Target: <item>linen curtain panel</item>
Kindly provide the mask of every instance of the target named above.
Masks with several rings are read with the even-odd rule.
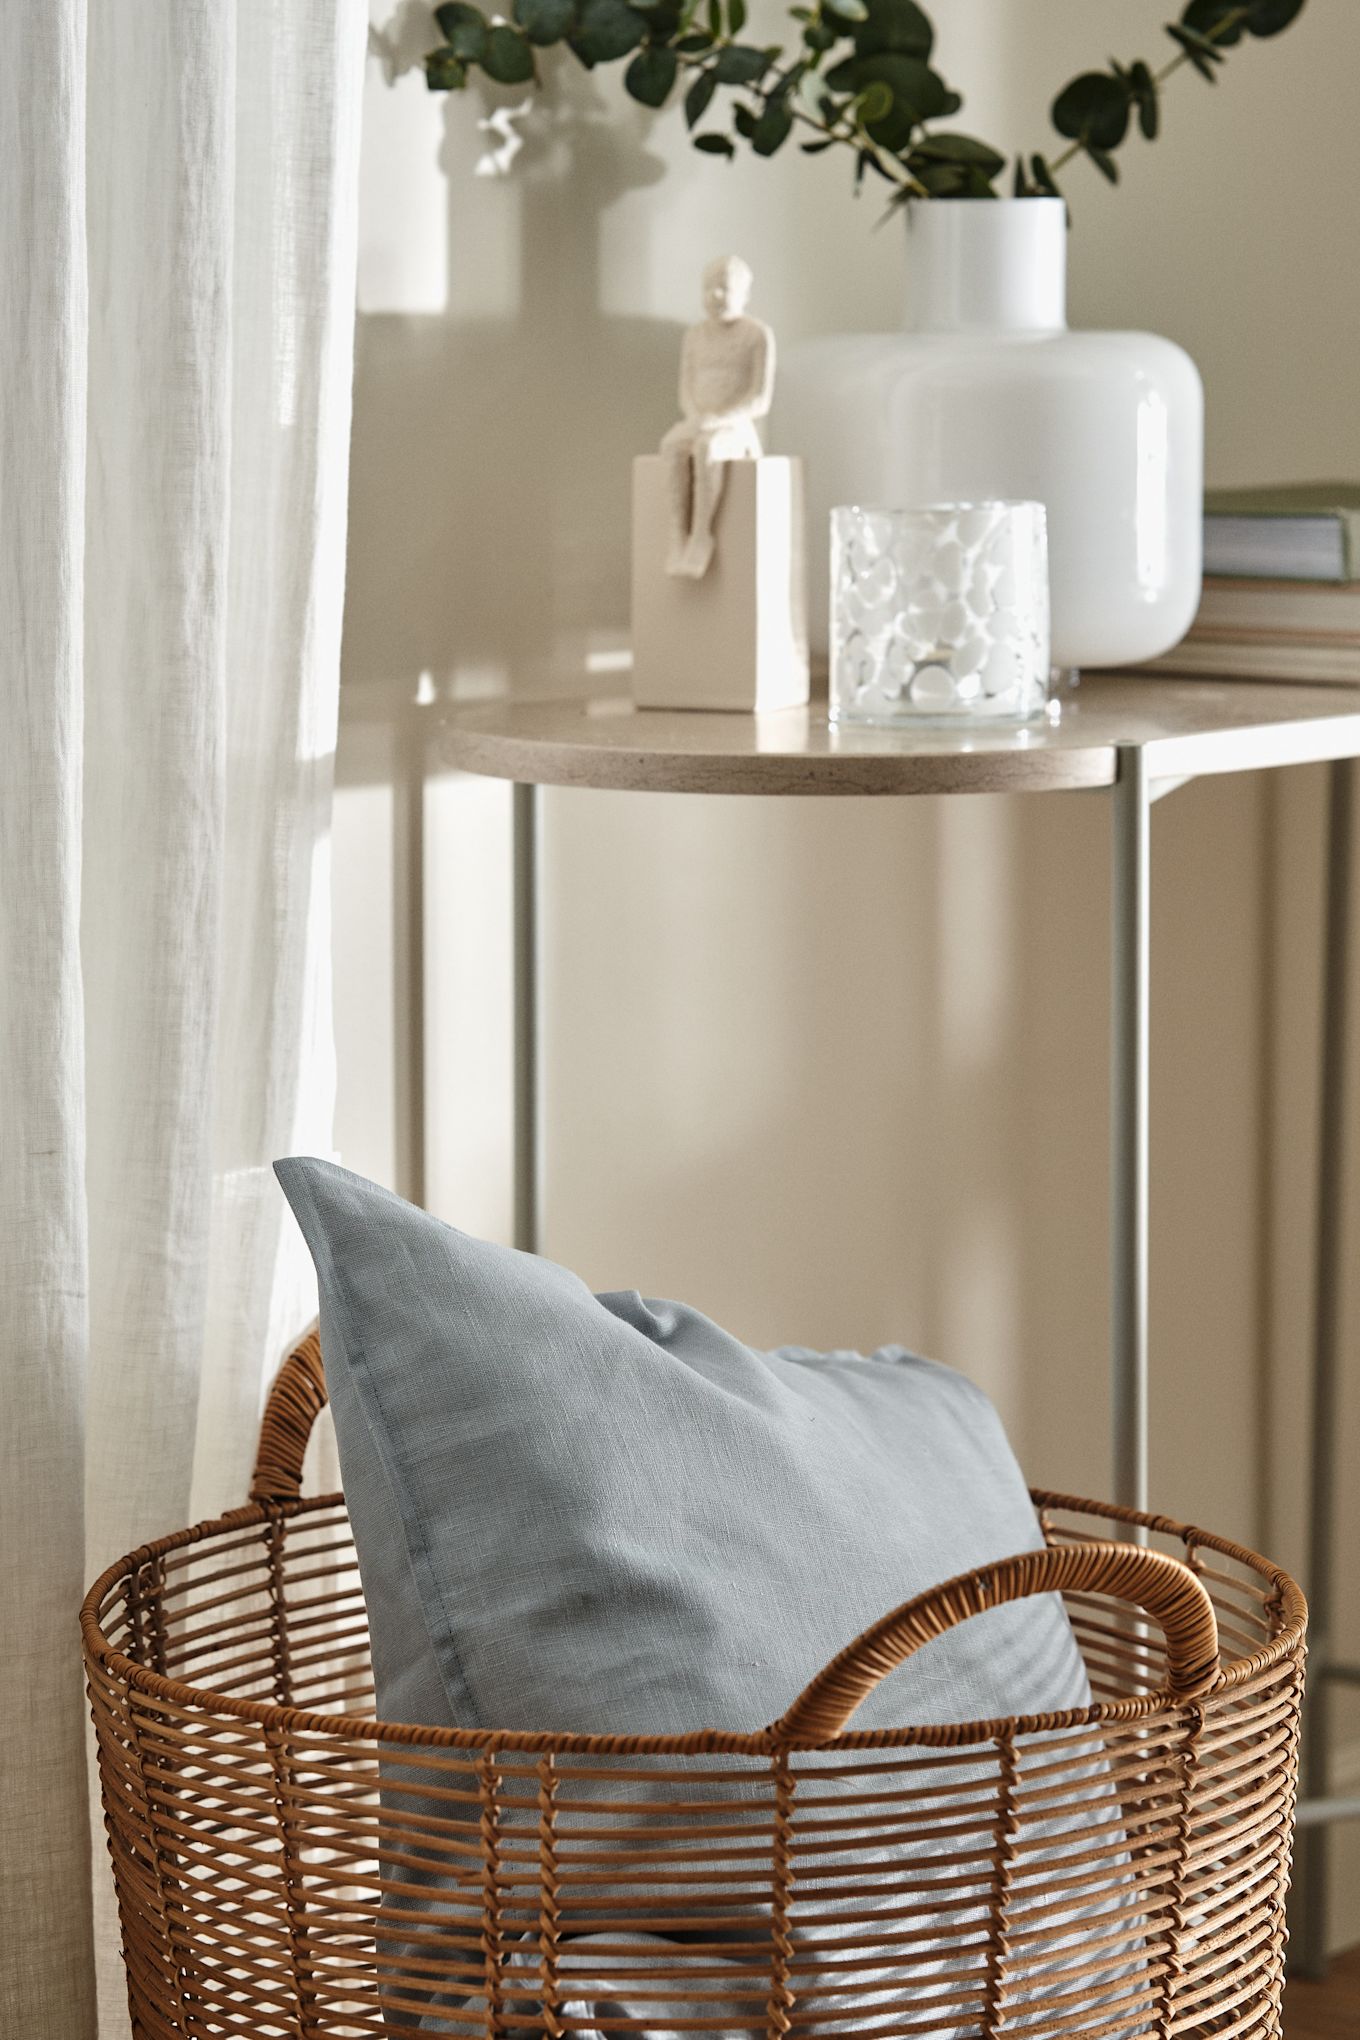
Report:
[[[327,841],[336,716],[351,374],[359,109],[367,14],[356,0],[20,0],[6,11],[0,111],[0,1501],[5,1642],[0,1683],[0,2032],[35,2040],[126,2034],[127,2016],[101,1833],[91,1842],[76,1607],[94,1571],[146,1538],[243,1499],[264,1382],[310,1309],[304,1255],[267,1168],[276,1153],[329,1150],[332,1092]]]

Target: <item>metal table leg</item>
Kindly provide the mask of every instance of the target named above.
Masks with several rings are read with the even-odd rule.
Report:
[[[541,1149],[538,966],[539,933],[538,910],[539,790],[534,784],[513,785],[513,1036],[514,1058],[513,1095],[513,1239],[516,1247],[538,1253],[541,1245]]]
[[[1121,746],[1112,800],[1113,948],[1112,1020],[1111,1241],[1112,1296],[1111,1351],[1115,1500],[1124,1505],[1146,1510],[1148,1475],[1148,1183],[1149,1125],[1150,792],[1144,752],[1140,746]]]
[[[1354,773],[1350,761],[1340,760],[1330,766],[1325,905],[1316,1228],[1309,1521],[1306,1587],[1310,1606],[1309,1675],[1302,1779],[1305,1797],[1299,1855],[1299,1917],[1293,1937],[1297,1967],[1308,1976],[1324,1975],[1328,1958],[1328,1821],[1355,1816],[1357,1801],[1328,1800],[1332,1689],[1336,1683],[1357,1678],[1356,1668],[1336,1663],[1333,1630],[1335,1608],[1334,1518],[1337,1486],[1336,1437],[1338,1410],[1342,1248],[1341,1235],[1347,1106],[1347,1043]]]

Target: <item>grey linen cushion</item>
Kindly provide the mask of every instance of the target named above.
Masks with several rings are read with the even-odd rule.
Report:
[[[885,1611],[946,1577],[1043,1543],[1025,1484],[989,1400],[957,1373],[893,1347],[872,1354],[755,1351],[690,1308],[625,1292],[597,1296],[552,1262],[471,1239],[334,1164],[299,1157],[275,1165],[319,1271],[323,1352],[345,1488],[368,1606],[379,1714],[390,1720],[474,1728],[677,1734],[700,1728],[750,1732],[777,1718],[826,1660]],[[883,1681],[854,1717],[857,1730],[1087,1707],[1087,1678],[1060,1600],[1049,1597],[991,1610],[938,1639]],[[733,2032],[761,2023],[754,2006],[736,2005]]]

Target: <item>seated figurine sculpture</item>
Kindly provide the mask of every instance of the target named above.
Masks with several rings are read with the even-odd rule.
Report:
[[[666,462],[669,517],[668,574],[699,579],[706,574],[715,550],[715,519],[723,492],[727,462],[758,459],[763,451],[755,422],[768,414],[772,398],[775,366],[775,339],[769,327],[746,314],[752,283],[751,269],[741,258],[728,255],[709,264],[703,274],[704,320],[686,331],[682,348],[679,392],[682,418],[662,440],[661,453]]]

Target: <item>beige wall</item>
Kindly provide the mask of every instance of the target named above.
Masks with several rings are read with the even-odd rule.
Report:
[[[547,798],[548,1248],[596,1284],[682,1294],[757,1341],[909,1342],[965,1368],[997,1395],[1033,1479],[1105,1492],[1107,814],[1100,796],[1018,802],[770,804],[562,793]],[[477,178],[476,101],[430,98],[417,75],[388,80],[376,60],[369,80],[345,673],[335,837],[342,1155],[474,1230],[508,1229],[505,793],[438,770],[437,704],[489,692],[586,687],[625,641],[627,460],[668,422],[677,337],[705,257],[734,246],[756,263],[760,309],[783,335],[894,322],[898,251],[830,160],[712,166],[691,156],[675,121],[626,110],[614,80],[577,80],[534,126],[512,179]],[[1155,827],[1153,1249],[1156,1503],[1298,1556],[1301,1367],[1320,780],[1188,787],[1157,809]],[[1314,0],[1288,36],[1238,53],[1216,91],[1179,77],[1156,148],[1130,143],[1121,191],[1073,167],[1072,310],[1078,322],[1143,325],[1179,338],[1205,371],[1211,476],[1224,480],[1360,470],[1355,192],[1360,186],[1360,5]],[[979,131],[1038,145],[1048,94],[1083,63],[1158,49],[1158,0],[1030,0],[940,0],[942,53]],[[415,970],[424,977],[425,1150],[412,1127]]]

